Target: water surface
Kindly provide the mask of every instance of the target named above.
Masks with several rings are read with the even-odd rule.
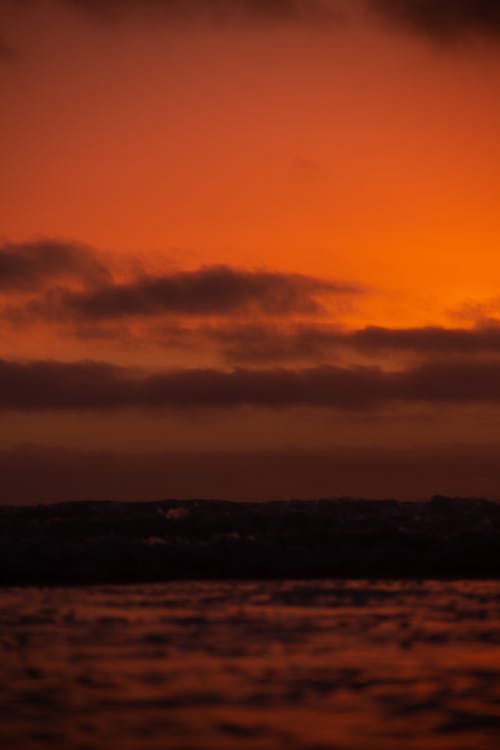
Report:
[[[259,750],[327,750],[406,749],[493,750],[500,746],[500,582],[261,582],[177,582],[166,584],[39,589],[16,588],[0,591],[0,736],[6,749],[23,750],[46,747],[55,750],[191,750],[249,748]]]

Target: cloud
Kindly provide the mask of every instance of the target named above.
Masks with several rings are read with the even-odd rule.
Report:
[[[314,360],[320,358],[335,358],[347,335],[330,326],[302,325],[291,328],[269,325],[249,324],[239,326],[213,328],[205,331],[205,335],[214,345],[226,361],[233,363],[241,363],[259,365],[266,363],[281,363]],[[199,335],[201,340],[203,334],[202,330]]]
[[[360,295],[363,289],[352,284],[337,282],[296,273],[284,273],[261,270],[246,270],[220,265],[206,266],[193,270],[151,274],[140,269],[140,262],[129,261],[128,279],[123,280],[125,269],[111,265],[97,251],[81,245],[53,240],[44,240],[28,243],[10,243],[0,246],[0,293],[32,293],[29,299],[3,308],[3,319],[26,323],[42,319],[53,321],[67,320],[87,328],[87,333],[102,336],[102,324],[132,318],[158,316],[222,316],[253,313],[276,316],[303,315],[317,315],[325,312],[324,303],[327,298]]]
[[[500,297],[496,296],[490,298],[479,300],[470,299],[458,306],[453,308],[449,311],[451,316],[458,320],[472,322],[479,326],[498,325],[500,317]]]
[[[153,408],[228,408],[245,405],[266,408],[282,408],[301,406],[364,410],[398,402],[442,404],[500,403],[500,360],[479,360],[463,357],[432,360],[401,370],[388,372],[376,367],[342,367],[324,366],[302,369],[279,368],[262,370],[238,369],[227,371],[212,369],[180,369],[163,372],[146,372],[100,362],[86,361],[67,363],[51,361],[20,362],[0,360],[0,410],[36,411],[101,410],[136,407]]]
[[[22,363],[0,360],[0,409],[29,410],[65,410],[104,409],[126,407],[227,407],[249,404],[265,407],[284,407],[294,405],[316,405],[360,408],[383,399],[385,388],[383,373],[374,369],[345,370],[325,367],[299,371],[281,369],[258,371],[240,369],[229,372],[209,369],[178,370],[156,373],[144,373],[100,362],[83,362],[67,363],[44,361]]]
[[[497,0],[360,0],[356,4],[345,0],[51,0],[53,4],[67,6],[100,23],[113,26],[114,22],[141,17],[169,25],[205,23],[216,25],[251,23],[266,25],[279,23],[283,24],[314,25],[320,28],[341,26],[346,18],[355,19],[359,9],[374,13],[385,22],[429,37],[437,41],[468,40],[479,38],[496,40],[500,35],[500,8]],[[10,45],[0,43],[0,60],[4,48],[4,57],[10,58],[13,54]],[[25,6],[40,4],[40,0],[25,0]]]
[[[496,38],[500,37],[500,3],[496,0],[371,0],[371,5],[386,19],[428,36],[441,40],[464,39],[473,37]]]
[[[26,243],[6,243],[0,246],[0,293],[38,290],[39,288],[60,278],[69,277],[77,278],[92,284],[102,282],[109,278],[109,273],[94,251],[84,246],[51,240],[42,240]]]
[[[366,351],[372,350],[379,351],[389,350],[402,352],[407,351],[422,354],[438,354],[451,353],[474,354],[489,352],[496,352],[500,354],[500,326],[491,325],[487,327],[479,327],[471,329],[459,328],[448,328],[433,326],[414,328],[391,329],[373,326],[356,331],[347,338],[359,350]]]
[[[429,361],[396,375],[395,384],[400,398],[404,400],[412,400],[436,403],[461,403],[496,402],[500,400],[500,360],[496,359],[488,360],[478,360],[474,358],[460,358],[456,360],[447,358],[436,361]]]
[[[227,327],[207,330],[206,335],[211,338],[227,361],[260,364],[264,362],[287,362],[337,358],[341,351],[355,351],[365,356],[376,357],[388,353],[423,356],[445,354],[465,354],[469,355],[500,354],[500,325],[489,325],[470,329],[433,326],[416,328],[390,328],[371,326],[351,331],[345,331],[326,325],[310,325],[304,324],[290,328],[268,325],[251,325]]]
[[[333,282],[303,275],[234,269],[226,266],[206,266],[193,271],[179,271],[164,275],[144,275],[122,284],[107,284],[84,292],[66,291],[49,298],[47,311],[61,311],[81,321],[102,321],[135,316],[168,315],[225,315],[241,312],[256,311],[271,315],[288,315],[292,313],[317,314],[323,310],[319,297],[331,295],[352,295],[361,291],[352,285]],[[37,313],[43,313],[45,303],[41,302],[37,307]]]
[[[336,22],[352,9],[351,4],[342,0],[58,0],[101,20],[121,18],[133,13],[152,14],[172,22],[190,22],[203,20],[220,24],[234,21],[315,23],[323,25],[327,22]],[[437,39],[465,38],[475,36],[495,38],[500,35],[500,8],[497,0],[361,0],[366,6],[376,11],[384,19]]]

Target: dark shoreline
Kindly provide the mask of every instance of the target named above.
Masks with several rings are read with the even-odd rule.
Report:
[[[500,579],[500,503],[483,499],[435,497],[427,502],[378,501],[351,499],[237,503],[213,500],[142,502],[73,502],[32,506],[0,506],[0,586],[41,586],[143,583],[179,580],[306,580],[330,578],[397,579]]]

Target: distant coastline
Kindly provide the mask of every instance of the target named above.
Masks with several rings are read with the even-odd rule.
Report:
[[[395,500],[326,499],[311,501],[234,502],[213,500],[169,500],[157,502],[74,502],[27,506],[0,505],[0,585],[80,585],[147,582],[192,579],[419,578],[500,578],[500,503],[478,498],[452,498],[437,496],[426,502],[403,502]]]

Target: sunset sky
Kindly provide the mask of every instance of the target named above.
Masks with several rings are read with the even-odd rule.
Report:
[[[500,496],[500,3],[491,0],[0,0],[0,471],[3,503],[76,498],[151,499],[173,497],[278,498],[350,495],[420,498],[435,494]]]

